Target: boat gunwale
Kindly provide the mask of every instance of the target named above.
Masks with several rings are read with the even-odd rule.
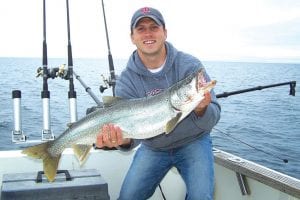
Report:
[[[241,158],[229,153],[222,151],[218,149],[214,149],[214,153],[215,163],[216,163],[226,168],[238,173],[245,175],[245,176],[253,179],[271,187],[283,192],[292,196],[300,199],[300,180],[296,178],[290,176],[271,169],[250,161]]]

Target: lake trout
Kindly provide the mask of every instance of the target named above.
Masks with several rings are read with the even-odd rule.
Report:
[[[104,103],[107,107],[94,111],[71,125],[58,137],[54,140],[23,149],[22,153],[26,154],[31,157],[43,160],[43,167],[45,175],[50,182],[54,181],[56,174],[58,165],[61,155],[65,148],[72,147],[75,154],[81,164],[84,162],[103,125],[111,123],[120,127],[124,138],[143,139],[150,138],[164,133],[167,134],[171,133],[178,123],[184,119],[188,114],[194,110],[199,103],[204,97],[204,93],[211,90],[216,84],[215,80],[207,82],[204,75],[204,69],[200,69],[175,84],[159,94],[148,97],[133,99],[107,98],[103,98]]]

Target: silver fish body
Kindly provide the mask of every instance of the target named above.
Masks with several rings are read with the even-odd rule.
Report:
[[[109,106],[103,109],[96,110],[78,121],[74,123],[57,138],[53,141],[51,141],[24,149],[23,153],[35,158],[43,159],[44,171],[49,181],[54,181],[57,168],[60,157],[65,148],[71,147],[81,163],[85,160],[103,125],[110,123],[117,125],[122,129],[123,137],[128,138],[141,139],[150,138],[164,133],[169,134],[181,120],[185,118],[199,103],[204,97],[204,92],[212,89],[215,85],[216,81],[206,82],[203,69],[198,70],[184,79],[178,82],[160,94],[154,96],[136,99],[123,100],[116,98],[107,98],[104,103]]]

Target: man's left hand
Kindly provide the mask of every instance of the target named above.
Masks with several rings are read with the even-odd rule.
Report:
[[[197,116],[201,116],[204,115],[205,112],[207,107],[211,102],[211,95],[209,91],[206,91],[204,94],[204,98],[198,105],[195,109],[196,110],[194,110]]]

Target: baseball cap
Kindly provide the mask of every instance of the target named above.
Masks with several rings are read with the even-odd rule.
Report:
[[[137,24],[140,19],[147,17],[153,19],[160,27],[161,25],[165,26],[165,22],[163,17],[161,13],[156,9],[149,7],[144,7],[137,10],[132,17],[131,22],[131,30],[136,27]]]

